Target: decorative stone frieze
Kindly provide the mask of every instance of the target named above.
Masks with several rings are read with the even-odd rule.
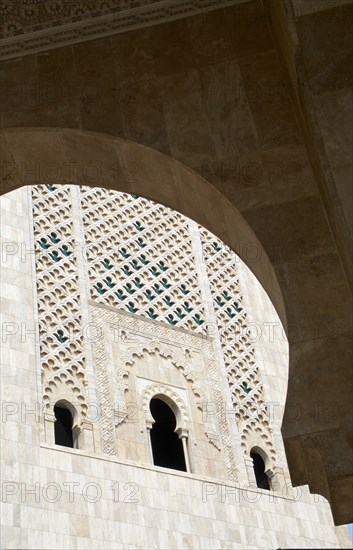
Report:
[[[91,2],[61,0],[45,2],[38,0],[4,0],[1,4],[1,24],[0,42],[3,59],[15,58],[26,53],[36,52],[110,35],[169,21],[240,3],[245,0],[185,0],[181,2],[177,0],[103,0]]]

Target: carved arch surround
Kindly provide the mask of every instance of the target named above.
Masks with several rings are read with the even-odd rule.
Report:
[[[152,416],[149,405],[152,398],[157,397],[166,402],[172,409],[176,418],[176,427],[175,431],[187,432],[189,427],[190,419],[187,407],[182,398],[170,387],[166,385],[158,383],[153,383],[146,387],[143,391],[141,399],[141,407],[144,413],[146,422],[148,427],[152,427],[155,421]]]
[[[85,390],[78,380],[72,376],[67,372],[59,372],[61,373],[56,373],[47,379],[44,389],[43,399],[44,409],[44,417],[49,419],[55,417],[54,412],[54,407],[57,402],[62,401],[66,402],[70,404],[69,408],[73,415],[73,420],[74,426],[81,427],[83,423],[87,421],[88,408],[86,403],[85,394]]]
[[[266,462],[266,469],[274,469],[276,465],[277,455],[276,451],[272,442],[271,431],[269,424],[266,421],[266,419],[261,418],[261,422],[254,420],[250,422],[243,428],[241,438],[241,445],[245,456],[250,457],[251,449],[258,448],[262,450],[262,455],[266,457],[265,464]]]
[[[190,369],[188,367],[187,363],[178,358],[173,351],[164,347],[158,340],[152,340],[147,344],[145,343],[138,347],[130,348],[121,359],[122,363],[126,366],[133,366],[135,362],[135,357],[142,358],[146,353],[152,355],[158,353],[161,358],[170,359],[170,363],[176,368],[181,371],[186,381],[191,383],[191,388],[196,398],[196,403],[199,410],[203,411],[203,403],[206,397],[203,391],[195,373]]]
[[[185,351],[194,349],[203,354],[209,378],[210,388],[214,401],[218,404],[216,411],[217,428],[211,425],[206,425],[206,437],[219,451],[223,449],[225,464],[229,480],[236,481],[238,477],[237,468],[234,453],[232,437],[226,417],[222,411],[223,396],[221,383],[212,345],[210,339],[204,340],[201,336],[185,331],[176,330],[161,323],[157,323],[141,318],[137,318],[134,323],[133,334],[139,334],[149,342],[141,345],[142,350],[146,348],[154,349],[156,338],[158,338],[158,348],[163,341],[173,341]],[[115,414],[115,423],[111,400],[111,387],[105,366],[107,362],[107,340],[105,327],[114,326],[127,327],[130,316],[124,312],[111,308],[103,307],[92,302],[92,320],[100,333],[103,337],[94,339],[93,347],[98,383],[98,396],[100,409],[103,413],[102,418],[102,447],[107,454],[115,454],[115,429],[125,418],[123,407],[121,416]],[[129,354],[125,349],[125,355],[120,357],[119,366],[115,373],[120,385],[120,401],[123,405],[123,395],[127,388],[126,380],[132,372],[129,361],[135,362],[134,355],[130,353],[135,349],[131,346]],[[142,414],[140,414],[140,424],[142,433],[146,426]],[[128,361],[128,366],[124,365],[124,361]]]

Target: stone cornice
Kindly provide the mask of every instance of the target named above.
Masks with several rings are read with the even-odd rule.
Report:
[[[102,0],[89,2],[62,0],[44,2],[40,0],[3,0],[1,7],[2,29],[0,36],[0,60],[10,59],[63,46],[77,43],[124,32],[130,30],[146,27],[237,4],[243,3],[248,0]]]

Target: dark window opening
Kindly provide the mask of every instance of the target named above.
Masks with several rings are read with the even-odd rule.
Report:
[[[263,458],[259,454],[255,452],[251,452],[250,455],[253,461],[253,465],[257,486],[259,488],[267,490],[270,490],[270,485],[268,477],[265,472],[265,464]]]
[[[150,410],[155,422],[150,432],[153,457],[153,461],[156,466],[161,466],[167,468],[183,471],[187,471],[182,441],[174,431],[176,427],[176,418],[171,408],[164,402],[157,398],[153,398],[150,403]]]
[[[66,408],[56,405],[54,407],[54,412],[56,419],[54,426],[55,444],[68,447],[73,448],[73,436],[72,431],[73,419],[70,411]]]

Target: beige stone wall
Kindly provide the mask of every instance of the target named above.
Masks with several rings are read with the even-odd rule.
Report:
[[[283,547],[306,548],[339,548],[327,503],[315,502],[305,487],[300,489],[295,500],[270,496],[264,492],[255,492],[247,488],[242,490],[219,481],[181,473],[167,473],[151,466],[134,465],[111,459],[87,455],[83,451],[43,448],[38,449],[36,462],[27,454],[25,468],[21,474],[13,477],[14,484],[5,486],[8,492],[6,504],[2,504],[3,524],[1,535],[3,548],[74,548],[91,549],[102,548],[162,548],[169,549],[204,548],[274,548]]]

